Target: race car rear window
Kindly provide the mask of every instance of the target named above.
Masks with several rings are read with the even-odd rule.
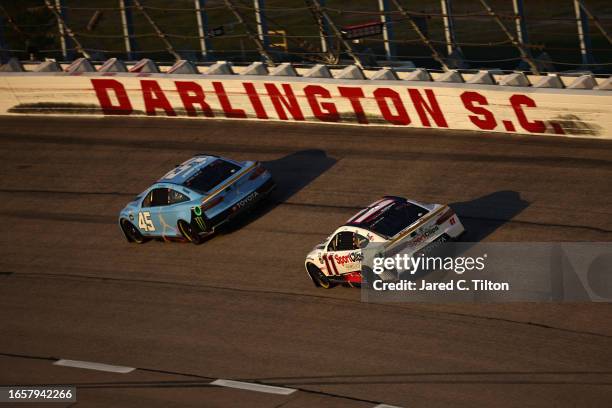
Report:
[[[240,170],[240,166],[234,164],[224,160],[218,159],[204,167],[182,184],[200,193],[206,193],[224,181],[232,176]]]
[[[428,213],[428,210],[420,206],[410,203],[396,203],[377,217],[362,227],[364,227],[382,235],[390,237],[395,235],[405,228],[412,224],[427,213]]]

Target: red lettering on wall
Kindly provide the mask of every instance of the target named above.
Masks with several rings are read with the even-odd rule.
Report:
[[[332,99],[329,91],[323,87],[318,85],[309,85],[304,88],[304,92],[311,109],[315,117],[322,121],[329,122],[337,122],[341,119],[335,104],[330,102],[319,102],[318,98]]]
[[[551,122],[551,127],[552,125],[553,131],[557,134],[565,135],[565,132],[563,128],[560,123],[555,122]]]
[[[520,125],[527,131],[531,133],[545,133],[546,129],[545,122],[537,120],[533,121],[529,121],[522,106],[529,107],[536,107],[535,101],[529,97],[525,95],[516,94],[510,97],[510,102],[514,110]]]
[[[396,125],[408,125],[411,121],[398,92],[394,91],[389,88],[378,88],[373,93],[383,117],[389,122]],[[393,114],[388,106],[387,99],[390,99],[394,106],[397,114]]]
[[[285,94],[283,95],[273,83],[266,83],[264,84],[279,118],[283,120],[289,119],[284,109],[286,108],[295,120],[304,120],[304,117],[300,108],[299,104],[291,87],[289,84],[282,84]]]
[[[369,124],[367,119],[362,105],[360,99],[365,97],[362,89],[354,87],[337,87],[341,95],[342,96],[349,99],[357,119],[358,123]]]
[[[448,126],[447,122],[441,110],[434,93],[432,89],[426,89],[424,90],[426,97],[427,95],[428,103],[424,98],[422,94],[416,89],[408,89],[408,92],[422,124],[424,127],[431,127],[431,125],[427,113],[429,114],[437,126],[447,128]]]
[[[224,88],[223,84],[220,82],[212,82],[216,94],[219,100],[222,109],[224,113],[227,118],[246,118],[247,116],[244,110],[238,109],[233,108]]]
[[[160,109],[164,110],[167,116],[176,116],[176,113],[173,109],[165,94],[159,85],[156,80],[141,80],[140,82],[145,108],[147,115],[154,116],[156,115],[156,110]]]
[[[133,111],[132,105],[130,101],[124,86],[119,81],[112,79],[91,79],[91,81],[102,110],[105,115],[130,115]],[[110,98],[109,91],[113,91],[118,102],[118,104],[114,105]]]
[[[189,116],[199,116],[194,105],[199,105],[204,115],[208,117],[214,117],[213,111],[205,101],[205,95],[201,86],[195,82],[189,81],[175,81],[175,85],[184,107]]]
[[[255,88],[253,83],[246,82],[242,84],[246,91],[250,101],[256,113],[257,119],[268,119],[268,116],[264,108],[258,93]]]
[[[481,105],[487,106],[488,104],[486,97],[476,92],[470,91],[466,91],[461,94],[460,97],[465,108],[476,115],[469,115],[468,117],[472,123],[482,130],[492,130],[497,126],[497,122],[492,112],[485,108],[481,107]]]

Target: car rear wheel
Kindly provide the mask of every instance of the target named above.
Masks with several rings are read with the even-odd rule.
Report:
[[[182,235],[188,240],[192,243],[197,245],[201,243],[202,239],[193,227],[192,225],[183,220],[178,220],[178,228]]]
[[[122,219],[120,224],[128,242],[132,242],[140,244],[144,243],[148,240],[140,232],[131,222],[126,219]]]
[[[362,282],[360,285],[360,287],[364,285],[371,290],[374,286],[374,282],[378,281],[382,281],[382,279],[380,275],[374,273],[372,269],[366,266],[365,265],[362,269]]]
[[[307,267],[309,273],[312,279],[316,286],[323,287],[321,288],[327,289],[331,288],[333,285],[320,269],[314,265],[309,263]]]

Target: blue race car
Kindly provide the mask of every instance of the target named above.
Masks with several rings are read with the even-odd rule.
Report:
[[[274,189],[275,185],[270,173],[258,162],[249,161],[239,162],[211,155],[197,155],[176,167],[139,195],[120,212],[119,225],[128,242],[145,243],[149,238],[178,239],[187,240],[196,244],[201,243],[206,236],[213,234],[218,227],[251,208]]]

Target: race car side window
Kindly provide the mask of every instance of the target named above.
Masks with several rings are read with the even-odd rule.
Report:
[[[330,242],[328,246],[328,251],[338,251],[351,250],[356,249],[353,237],[354,233],[349,231],[344,231],[335,235]]]
[[[175,204],[183,202],[189,201],[189,197],[177,191],[172,189],[168,189],[168,200],[169,204]]]
[[[167,188],[157,188],[150,191],[145,198],[142,203],[142,207],[152,207],[168,205],[168,200],[169,196]]]
[[[362,249],[366,247],[369,243],[369,239],[357,233],[354,234],[355,245],[356,249]]]
[[[151,207],[152,195],[152,191],[148,193],[147,194],[142,202],[141,207],[145,208],[150,207]]]

